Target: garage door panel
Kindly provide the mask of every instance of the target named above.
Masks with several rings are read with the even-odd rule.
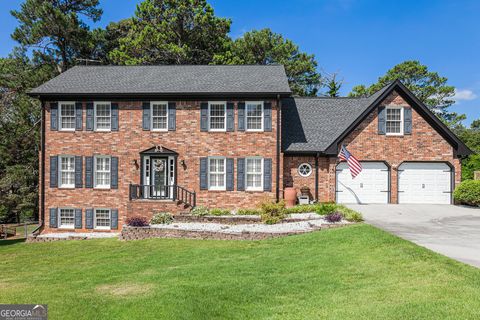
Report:
[[[450,204],[451,200],[451,175],[450,168],[446,163],[425,162],[420,163],[404,163],[399,168],[398,177],[399,203],[421,203],[444,204]]]
[[[388,203],[388,191],[388,167],[382,162],[362,162],[362,172],[353,179],[346,163],[340,163],[337,167],[337,172],[336,176],[337,182],[337,202],[342,203]]]

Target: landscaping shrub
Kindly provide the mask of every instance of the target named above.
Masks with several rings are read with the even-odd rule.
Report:
[[[317,208],[321,205],[317,204],[307,204],[303,205],[297,205],[293,207],[285,209],[287,214],[306,213],[316,212]]]
[[[323,218],[327,221],[331,223],[333,223],[340,222],[342,219],[342,214],[336,212],[334,213],[328,214]]]
[[[476,206],[480,206],[480,180],[465,180],[459,184],[456,188],[454,192],[454,197],[455,201],[461,204]]]
[[[337,205],[337,211],[342,214],[345,219],[346,220],[350,222],[362,222],[363,220],[363,216],[358,212],[346,207],[342,205]]]
[[[191,214],[195,216],[204,216],[209,214],[209,212],[208,208],[201,206],[197,206],[199,207],[196,207],[191,210]]]
[[[239,209],[236,213],[236,215],[260,215],[261,213],[261,211],[257,209]]]
[[[316,207],[316,213],[320,215],[328,215],[336,212],[337,210],[337,205],[334,203],[323,203]]]
[[[227,209],[215,208],[214,208],[209,211],[209,215],[220,216],[227,215],[231,215],[231,211]]]
[[[155,214],[154,215],[149,223],[152,224],[169,224],[173,222],[173,217],[170,213],[166,212],[160,212]]]
[[[268,201],[266,201],[261,203],[260,208],[262,221],[267,224],[273,224],[277,223],[282,220],[285,216],[285,202],[281,201],[277,203]]]
[[[126,219],[126,221],[127,225],[135,227],[141,227],[148,226],[149,224],[147,218],[146,218],[142,216],[133,216],[135,217],[130,217]]]

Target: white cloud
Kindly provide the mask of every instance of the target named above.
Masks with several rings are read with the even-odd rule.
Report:
[[[458,102],[458,101],[467,100],[467,101],[476,99],[477,97],[477,96],[472,90],[466,89],[455,89],[455,94],[453,98],[454,100]]]

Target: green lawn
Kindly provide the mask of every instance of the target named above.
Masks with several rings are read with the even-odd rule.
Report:
[[[348,227],[265,241],[223,241],[160,239],[124,242],[113,239],[30,244],[18,242],[0,242],[0,303],[48,303],[50,319],[321,319],[480,319],[480,270],[465,265],[434,253],[367,225],[357,225]]]

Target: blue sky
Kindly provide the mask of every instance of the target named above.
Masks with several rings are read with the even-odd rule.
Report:
[[[408,59],[418,59],[432,70],[449,79],[449,83],[457,88],[457,102],[450,110],[467,114],[467,124],[480,117],[480,20],[478,14],[480,10],[480,1],[418,0],[414,1],[340,0],[321,1],[309,0],[286,1],[280,0],[244,0],[240,1],[220,0],[209,0],[218,16],[231,18],[233,22],[230,36],[237,37],[249,30],[268,27],[297,43],[303,51],[315,54],[320,70],[332,73],[337,71],[344,80],[343,94],[347,94],[355,84],[370,84],[394,65]],[[18,8],[23,1],[19,0],[0,1],[0,56],[6,56],[15,44],[9,36],[16,26],[16,20],[10,16],[9,11]],[[133,15],[137,1],[133,0],[100,0],[104,13],[101,21],[91,27],[104,26],[109,23]]]

